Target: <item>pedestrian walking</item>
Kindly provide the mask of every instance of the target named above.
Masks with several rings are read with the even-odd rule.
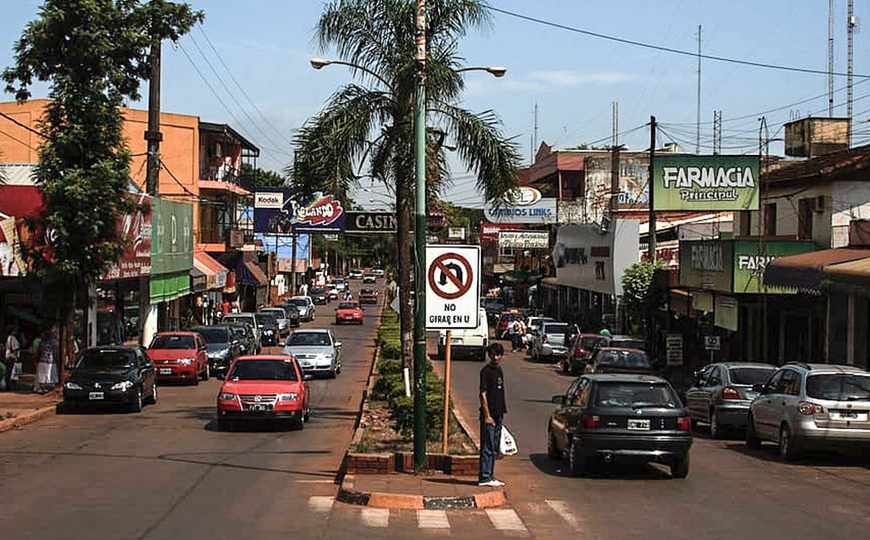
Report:
[[[479,397],[480,401],[480,431],[479,486],[498,487],[506,485],[494,477],[494,465],[498,452],[504,415],[507,411],[505,397],[503,372],[500,363],[504,354],[504,347],[499,343],[491,343],[487,349],[489,361],[480,371]]]
[[[58,355],[58,344],[57,327],[55,326],[50,329],[46,329],[43,333],[37,349],[37,367],[36,380],[34,384],[34,392],[39,393],[45,393],[51,391],[58,380],[56,363]]]
[[[518,321],[516,319],[508,323],[508,332],[511,343],[512,348],[512,352],[516,352],[520,345],[519,341],[520,335],[520,326]]]
[[[13,326],[9,326],[6,333],[4,361],[3,363],[5,368],[4,379],[6,390],[10,391],[15,389],[17,384],[17,379],[20,374],[20,365],[16,366],[20,361],[20,352],[21,344],[17,337]]]

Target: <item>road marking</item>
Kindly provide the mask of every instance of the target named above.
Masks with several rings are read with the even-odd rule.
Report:
[[[361,519],[366,526],[373,527],[379,527],[384,528],[389,526],[389,517],[390,513],[389,509],[371,508],[363,508],[361,511]]]
[[[491,508],[485,510],[486,513],[493,526],[496,530],[514,532],[518,532],[524,535],[529,533],[516,511],[510,508],[506,509]]]
[[[450,524],[445,510],[417,510],[417,522],[419,528],[446,529],[450,529]]]
[[[548,499],[544,502],[576,531],[582,531],[581,521],[571,510],[569,505],[566,501],[560,500],[550,500]]]
[[[334,497],[330,496],[311,496],[308,501],[309,510],[316,512],[327,513],[332,509],[334,501]]]

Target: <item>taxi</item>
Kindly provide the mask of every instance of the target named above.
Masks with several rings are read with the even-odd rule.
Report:
[[[343,301],[336,309],[335,324],[350,323],[363,324],[363,310],[360,306],[359,302],[353,301]]]
[[[298,429],[302,429],[310,416],[309,387],[303,372],[294,356],[282,355],[257,355],[240,357],[232,365],[219,391],[216,404],[218,429],[222,431],[230,429],[234,422],[255,421],[277,422],[284,421],[290,422]]]
[[[207,381],[210,376],[207,345],[201,335],[195,332],[161,332],[154,337],[146,352],[156,369],[158,381],[180,381],[198,384],[200,380]]]

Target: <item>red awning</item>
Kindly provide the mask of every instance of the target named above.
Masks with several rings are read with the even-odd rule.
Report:
[[[820,290],[819,286],[824,276],[824,270],[826,266],[870,257],[870,249],[850,248],[836,248],[783,257],[771,261],[767,266],[764,273],[764,285],[816,292]]]
[[[196,251],[194,254],[194,267],[204,274],[206,277],[208,289],[220,289],[226,286],[228,270],[216,260],[203,251]]]
[[[37,217],[44,208],[44,199],[41,191],[39,187],[26,185],[0,185],[0,214],[10,217]]]

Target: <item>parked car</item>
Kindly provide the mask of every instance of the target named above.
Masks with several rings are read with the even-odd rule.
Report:
[[[386,272],[382,269],[380,268],[376,268],[372,270],[372,275],[373,273],[376,277],[380,278],[384,277],[385,273]]]
[[[307,374],[314,374],[323,373],[332,379],[341,372],[341,352],[342,342],[336,340],[331,330],[325,329],[307,329],[294,331],[288,339],[283,350],[284,354],[294,356],[298,361],[303,371]]]
[[[763,440],[777,442],[781,459],[790,460],[807,450],[859,450],[865,457],[870,449],[870,373],[857,367],[845,365],[790,363],[778,369],[766,383],[753,386],[753,391],[760,393],[750,404],[746,433],[746,445],[751,448],[759,448]]]
[[[294,304],[284,303],[281,307],[283,308],[287,316],[289,323],[290,328],[300,326],[300,320],[298,308]]]
[[[124,406],[135,412],[141,412],[144,402],[157,403],[158,395],[155,366],[140,347],[113,346],[88,348],[81,354],[63,387],[63,404],[66,409],[70,410],[85,406]]]
[[[489,343],[489,329],[485,309],[479,307],[478,323],[477,327],[473,329],[459,329],[451,331],[451,358],[456,358],[465,356],[469,356],[478,361],[486,361],[486,349]],[[438,349],[438,356],[443,359],[446,355],[446,331],[442,330],[439,334]]]
[[[257,312],[260,313],[273,314],[277,320],[279,332],[279,338],[289,334],[290,320],[287,313],[283,307],[277,306],[279,307],[269,307],[263,308]]]
[[[363,271],[358,269],[354,269],[350,271],[348,275],[349,279],[355,280],[362,279],[363,275]]]
[[[563,322],[544,322],[541,326],[532,347],[531,356],[533,361],[540,361],[557,362],[567,357],[568,353],[567,343],[570,343],[571,335],[579,333],[575,325],[570,324]]]
[[[371,289],[361,289],[358,296],[360,304],[377,304],[378,300],[378,291]]]
[[[232,422],[247,421],[288,421],[293,423],[298,429],[302,429],[310,417],[310,397],[309,388],[297,360],[290,356],[278,355],[263,355],[261,356],[243,356],[233,363],[228,374],[219,391],[216,404],[218,429],[222,431],[230,428]]]
[[[326,305],[331,300],[338,298],[338,294],[333,286],[331,284],[329,288],[323,287],[312,287],[308,294],[311,298],[311,301],[316,304]]]
[[[295,305],[299,313],[300,321],[312,321],[315,316],[315,306],[310,296],[296,296],[289,299],[288,303]]]
[[[594,353],[598,348],[612,347],[613,348],[628,348],[648,351],[649,349],[646,339],[639,337],[627,335],[612,335],[610,336],[602,336],[592,352]]]
[[[591,358],[593,350],[599,345],[603,338],[600,334],[579,334],[572,343],[569,349],[569,353],[563,362],[563,372],[570,374],[576,374],[583,373]]]
[[[555,322],[553,318],[540,316],[527,316],[525,322],[527,328],[527,332],[523,337],[523,344],[530,354],[532,345],[534,342],[536,334],[540,331],[541,324],[545,322]]]
[[[368,274],[364,274],[362,280],[363,284],[375,284],[377,281],[377,277],[375,274],[371,273],[366,273]]]
[[[508,323],[523,318],[523,314],[517,310],[512,310],[503,312],[500,315],[497,323],[495,326],[495,335],[496,339],[508,339]]]
[[[355,301],[342,301],[335,310],[335,324],[352,323],[362,325],[364,314],[359,302]]]
[[[277,319],[273,314],[260,311],[255,314],[256,320],[262,336],[262,343],[264,346],[273,345],[277,345],[280,338],[280,332]]]
[[[243,312],[241,313],[232,313],[228,314],[222,319],[222,323],[227,324],[248,324],[252,329],[256,339],[257,352],[259,352],[262,346],[263,336],[254,313],[250,312]]]
[[[593,374],[609,373],[654,374],[655,370],[649,357],[645,351],[637,349],[608,347],[604,348],[598,348],[591,358],[585,369],[586,373]]]
[[[234,334],[240,341],[241,348],[240,355],[246,355],[259,354],[261,347],[252,327],[248,324],[243,322],[227,322],[225,317],[221,323],[231,328]]]
[[[751,386],[765,383],[776,370],[775,366],[759,363],[726,362],[708,365],[697,373],[693,386],[686,391],[686,405],[694,421],[709,423],[711,439],[720,439],[727,429],[745,429],[747,422],[750,403],[758,394]]]
[[[155,335],[147,350],[147,355],[157,368],[157,377],[159,381],[186,381],[196,385],[202,380],[208,380],[210,376],[210,371],[208,359],[208,350],[205,342],[199,334],[192,332],[163,332]]]
[[[670,466],[672,477],[685,478],[689,472],[689,450],[692,443],[691,420],[675,391],[667,381],[659,377],[623,374],[619,375],[583,375],[571,385],[565,395],[553,396],[553,401],[557,406],[550,418],[548,426],[548,455],[557,461],[567,455],[571,474],[583,475],[594,461],[608,464],[615,462],[659,462]]]
[[[204,340],[207,346],[209,369],[211,375],[221,378],[225,376],[232,362],[241,355],[242,346],[240,338],[234,334],[231,326],[204,326],[192,328],[192,331],[198,333]]]

